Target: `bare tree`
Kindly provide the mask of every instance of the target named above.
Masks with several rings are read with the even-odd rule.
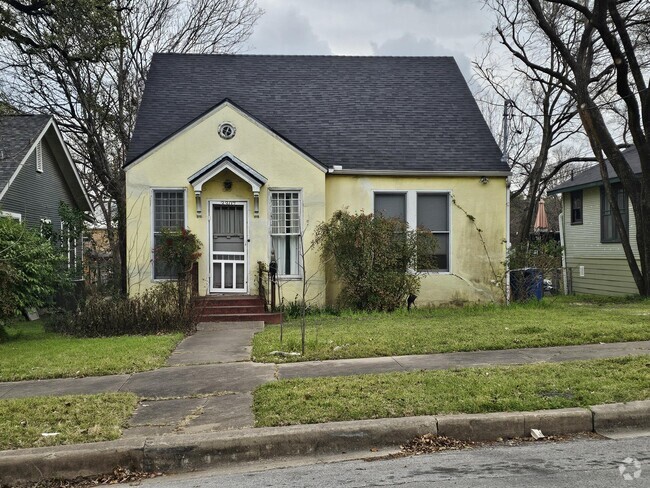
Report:
[[[516,241],[520,242],[529,240],[539,201],[544,195],[548,186],[567,165],[596,160],[593,156],[584,155],[580,142],[584,137],[577,113],[575,102],[551,76],[535,68],[522,64],[512,66],[496,53],[493,41],[501,35],[503,29],[487,36],[486,53],[474,63],[475,71],[484,88],[479,93],[479,102],[495,104],[495,100],[512,107],[507,123],[513,126],[506,151],[513,174],[513,185],[512,198],[522,197],[518,201],[525,204],[522,214],[513,227]],[[542,40],[531,35],[532,24],[523,20],[510,20],[510,35],[518,39],[525,37],[529,40],[526,49],[534,49],[538,56],[544,56],[546,64],[561,72],[566,72],[567,67],[557,53]],[[526,18],[519,12],[515,12],[522,19]],[[501,120],[496,120],[492,123],[502,124]],[[488,3],[496,8],[495,3]]]
[[[499,15],[500,23],[497,29],[501,42],[519,62],[546,75],[571,96],[577,107],[579,116],[593,152],[599,164],[605,192],[612,209],[624,252],[639,293],[644,296],[650,296],[650,92],[647,81],[650,16],[650,5],[644,0],[550,0],[543,2],[536,0],[497,0],[489,2]],[[629,234],[612,191],[605,159],[609,161],[631,202],[637,226],[636,241],[639,253],[639,262],[635,258]],[[624,138],[608,120],[606,111],[617,107],[627,122],[624,127],[638,151],[641,163],[641,175],[635,174],[622,153],[619,141]],[[533,49],[528,49],[530,36],[542,39],[549,44],[567,69],[559,70]],[[530,21],[531,34],[525,38],[517,35],[516,24]],[[614,81],[614,88],[608,89],[610,78]]]
[[[96,206],[103,215],[114,256],[114,276],[120,276],[120,288],[126,292],[126,202],[124,164],[151,58],[154,52],[199,53],[235,53],[248,36],[261,13],[253,0],[107,0],[103,2],[106,10],[91,10],[108,24],[114,26],[113,35],[101,40],[78,26],[79,20],[71,9],[66,16],[31,15],[20,10],[11,0],[8,8],[15,20],[12,25],[27,42],[21,42],[14,36],[5,36],[8,41],[0,45],[0,67],[9,103],[23,111],[53,114],[64,132]],[[96,4],[101,0],[58,1],[62,4],[85,3]],[[63,49],[52,47],[52,39]]]

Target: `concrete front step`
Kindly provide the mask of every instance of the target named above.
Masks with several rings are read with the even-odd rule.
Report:
[[[202,322],[232,322],[255,321],[262,321],[266,324],[277,324],[281,323],[282,317],[282,313],[278,312],[270,312],[266,313],[256,313],[234,314],[204,314],[199,316],[199,320]]]

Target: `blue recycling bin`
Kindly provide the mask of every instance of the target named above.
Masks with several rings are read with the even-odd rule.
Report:
[[[510,280],[511,298],[515,301],[526,301],[535,298],[540,301],[544,296],[543,281],[543,274],[541,270],[537,268],[525,268],[510,271]]]

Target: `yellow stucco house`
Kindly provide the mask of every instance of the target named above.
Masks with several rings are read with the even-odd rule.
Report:
[[[338,210],[378,212],[406,220],[412,226],[424,226],[438,237],[438,270],[424,272],[418,304],[441,303],[453,300],[497,300],[503,295],[494,284],[505,257],[507,229],[507,179],[510,172],[453,58],[443,57],[369,57],[206,55],[155,54],[126,162],[128,266],[130,291],[134,294],[170,277],[167,269],[157,261],[154,251],[159,233],[165,227],[188,227],[205,244],[199,264],[199,294],[257,294],[257,262],[269,262],[272,252],[276,255],[284,300],[292,301],[302,290],[303,273],[298,260],[300,235],[308,248],[316,226]],[[335,302],[338,289],[334,279],[321,264],[318,252],[309,252],[304,266],[310,279],[309,295],[321,304]]]

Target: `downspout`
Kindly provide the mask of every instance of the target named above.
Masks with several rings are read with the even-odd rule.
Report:
[[[558,215],[559,224],[560,238],[560,242],[562,250],[562,272],[563,278],[564,294],[568,296],[568,273],[566,261],[565,237],[564,232],[565,232],[564,225],[564,217],[563,219],[564,211]],[[562,196],[562,203],[564,208],[564,193]]]

